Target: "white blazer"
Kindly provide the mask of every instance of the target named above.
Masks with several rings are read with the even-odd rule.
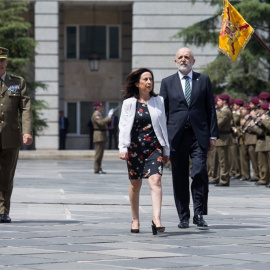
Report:
[[[153,128],[159,142],[163,146],[164,152],[164,156],[169,156],[170,151],[169,149],[169,145],[167,132],[165,110],[163,97],[158,96],[156,97],[152,97],[147,101],[147,105],[151,119]],[[133,125],[135,117],[136,109],[136,104],[137,100],[134,96],[125,100],[124,101],[122,107],[121,114],[119,122],[119,143],[118,147],[120,153],[127,152],[127,148],[128,148],[131,142],[131,132]]]

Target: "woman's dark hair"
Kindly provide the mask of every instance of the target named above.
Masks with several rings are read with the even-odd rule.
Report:
[[[151,74],[153,81],[153,89],[149,92],[150,96],[156,96],[158,95],[154,93],[154,78],[153,73],[150,69],[144,68],[140,68],[132,72],[127,76],[126,81],[122,88],[122,92],[124,92],[123,100],[124,98],[124,100],[131,97],[135,97],[137,100],[139,97],[139,90],[137,86],[135,84],[139,82],[140,78],[143,73],[148,72]]]

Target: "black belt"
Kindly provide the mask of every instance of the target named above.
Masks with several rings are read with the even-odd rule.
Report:
[[[94,131],[107,131],[107,129],[94,129]]]
[[[219,134],[231,134],[231,131],[219,131]]]

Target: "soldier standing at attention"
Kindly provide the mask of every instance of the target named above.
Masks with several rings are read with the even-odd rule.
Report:
[[[11,218],[9,217],[10,207],[10,201],[13,188],[13,180],[17,163],[19,150],[23,142],[25,145],[29,145],[33,142],[32,133],[32,119],[30,99],[26,88],[26,84],[23,78],[6,73],[8,49],[0,47],[0,76],[1,80],[0,93],[0,223],[11,223]],[[22,129],[19,123],[18,112],[19,112],[22,118]]]
[[[246,139],[246,145],[248,145],[248,150],[252,165],[253,171],[253,178],[252,178],[248,181],[252,182],[256,182],[260,179],[259,178],[258,159],[257,154],[255,151],[256,144],[257,140],[257,136],[256,133],[254,133],[252,129],[248,129],[248,135]],[[250,114],[251,118],[256,118],[256,115],[259,115],[259,111],[260,105],[259,98],[255,97],[254,97],[250,99],[250,103],[249,103],[251,110]]]
[[[94,168],[94,172],[97,174],[103,174],[107,173],[103,171],[101,165],[107,139],[107,124],[110,123],[112,114],[113,114],[113,109],[109,111],[108,117],[103,118],[102,114],[103,110],[103,106],[101,102],[95,102],[94,105],[94,112],[91,119],[93,126],[94,132],[93,137],[93,141],[95,144],[95,155]]]
[[[230,186],[229,165],[229,146],[232,145],[231,123],[232,119],[232,114],[230,109],[228,106],[229,99],[229,95],[225,94],[221,94],[218,98],[217,105],[219,109],[217,113],[217,118],[219,134],[219,138],[216,142],[216,149],[218,156],[219,163],[220,169],[220,176],[219,183],[216,183],[215,186]]]
[[[254,135],[248,133],[247,130],[249,126],[249,123],[252,119],[250,115],[250,111],[251,109],[249,105],[250,104],[244,104],[241,111],[241,117],[240,122],[239,133],[237,139],[240,155],[241,169],[241,173],[242,177],[238,180],[244,181],[248,181],[251,179],[250,168],[250,162],[251,160],[249,155],[249,151],[248,151],[250,143],[252,143],[251,139]]]
[[[241,115],[241,108],[245,102],[241,99],[235,99],[234,101],[232,113],[233,118],[232,125],[233,145],[229,147],[230,156],[230,160],[231,164],[230,168],[231,180],[237,179],[241,179],[241,168],[239,148],[236,139],[239,134],[240,121]]]
[[[261,120],[261,125],[264,126],[265,130],[266,130],[265,149],[267,151],[268,167],[270,171],[270,112],[269,114],[270,108],[270,102],[268,106],[268,111],[264,114],[262,115]],[[270,184],[269,184],[265,186],[268,188],[270,188]],[[268,183],[270,183],[270,179],[269,179]],[[270,178],[270,175],[269,176]]]
[[[212,151],[208,151],[207,158],[207,164],[208,172],[209,184],[217,184],[219,181],[219,173],[220,175],[219,168],[218,157],[216,149],[216,146]],[[217,104],[217,100],[218,100],[215,96],[215,103],[216,113],[218,116],[219,110]]]
[[[261,104],[260,112],[260,116],[250,122],[251,126],[250,129],[252,129],[257,135],[257,139],[256,148],[255,150],[258,154],[259,180],[259,181],[255,182],[256,185],[268,185],[270,181],[269,162],[269,149],[270,151],[269,143],[269,139],[267,126],[267,121],[269,121],[269,105],[268,103],[265,103]]]

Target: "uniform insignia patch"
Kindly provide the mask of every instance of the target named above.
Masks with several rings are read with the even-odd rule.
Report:
[[[96,115],[96,119],[99,119],[101,117],[98,115]]]
[[[13,93],[11,94],[15,94],[18,93],[20,88],[19,85],[13,85],[9,86],[9,87],[7,91]]]

